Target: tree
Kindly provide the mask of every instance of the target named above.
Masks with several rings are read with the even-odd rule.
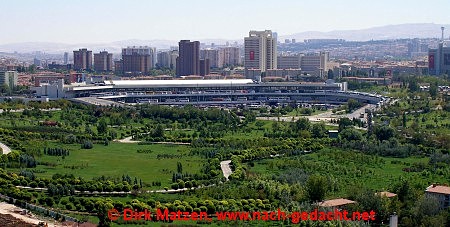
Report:
[[[413,92],[411,93],[418,91],[420,87],[419,86],[416,78],[410,78],[410,80],[408,84],[408,85],[409,92]]]
[[[439,213],[439,202],[435,197],[431,196],[423,195],[422,197],[415,202],[414,211],[414,213],[417,219],[421,220],[426,216],[433,216]]]
[[[315,138],[322,138],[327,136],[327,131],[324,123],[322,122],[316,124],[312,124],[311,129],[312,136]]]
[[[258,130],[262,130],[262,127],[266,124],[262,121],[257,121],[256,120],[255,125],[258,129]]]
[[[407,122],[406,112],[404,112],[402,118],[402,124],[403,128],[406,128]]]
[[[339,126],[339,131],[341,131],[348,127],[353,125],[353,122],[348,118],[340,118],[338,122]]]
[[[353,99],[349,99],[347,103],[348,109],[349,112],[353,112],[352,111],[357,109],[361,107],[362,106],[361,103],[360,103],[357,101]]]
[[[111,226],[111,221],[109,217],[108,216],[108,211],[114,208],[114,207],[110,202],[98,200],[96,204],[97,210],[97,215],[99,219],[99,225],[97,226]]]
[[[164,137],[164,129],[161,124],[157,124],[157,125],[154,131],[153,132],[153,137],[157,137],[162,138]]]
[[[321,201],[323,200],[328,189],[328,183],[326,178],[320,175],[311,175],[307,181],[306,185],[306,189],[309,200],[313,202]]]
[[[328,80],[329,79],[334,79],[334,73],[332,69],[329,69],[327,73]]]
[[[383,141],[383,140],[387,140],[392,137],[394,136],[394,131],[391,127],[384,125],[383,126],[375,128],[375,134],[378,140]]]
[[[107,133],[107,124],[104,118],[101,118],[97,126],[97,130],[100,135],[103,135]]]
[[[46,205],[50,207],[52,207],[54,205],[54,201],[52,197],[47,197],[45,201]]]
[[[177,162],[177,171],[178,173],[182,173],[183,169],[182,164],[181,162]]]
[[[310,124],[309,119],[305,118],[302,118],[298,119],[295,123],[295,131],[298,132],[304,130],[309,130],[310,126]]]
[[[349,141],[361,141],[363,138],[362,134],[357,130],[352,128],[348,128],[341,131],[340,136],[341,138],[346,140]]]
[[[437,97],[438,93],[438,88],[437,83],[432,83],[429,88],[429,92],[431,97],[434,99]]]

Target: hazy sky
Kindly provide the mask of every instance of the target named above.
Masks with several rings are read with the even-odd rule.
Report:
[[[1,0],[0,9],[0,44],[31,41],[71,43],[97,43],[131,39],[166,39],[170,40],[215,38],[232,39],[241,39],[251,30],[272,29],[282,36],[305,31],[324,31],[366,28],[391,24],[414,23],[429,23],[446,24],[450,23],[450,0],[374,0],[370,1],[360,0],[225,0]]]

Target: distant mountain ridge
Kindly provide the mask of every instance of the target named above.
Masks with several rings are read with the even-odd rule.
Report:
[[[441,38],[441,27],[443,26],[450,30],[450,24],[445,25],[430,23],[418,23],[416,24],[408,24],[390,25],[357,30],[338,30],[326,32],[313,31],[309,31],[287,35],[280,35],[278,39],[280,42],[284,42],[284,39],[290,39],[295,38],[297,42],[301,42],[306,39],[344,39],[348,41],[356,41],[379,40],[405,38]],[[81,48],[87,48],[96,52],[106,50],[112,53],[120,53],[122,48],[128,46],[151,46],[160,49],[168,49],[172,46],[178,46],[178,40],[167,40],[157,39],[151,40],[132,39],[105,43],[86,43],[74,44],[43,42],[29,42],[5,44],[0,45],[0,52],[12,52],[16,51],[22,53],[29,53],[35,51],[41,51],[49,53],[56,53],[69,52]],[[243,38],[248,34],[244,34],[242,39],[231,40],[221,39],[202,39],[201,42],[206,43],[224,44],[228,42],[232,43],[236,41],[242,44]]]
[[[357,30],[339,30],[326,32],[310,31],[281,36],[278,40],[282,42],[286,39],[290,39],[295,38],[299,43],[306,39],[344,39],[348,41],[357,41],[380,40],[392,39],[407,38],[441,38],[441,27],[443,26],[450,30],[450,25],[446,23],[446,25],[430,23],[418,23],[416,24],[411,24],[389,25]],[[446,36],[447,38],[449,33],[448,31]]]

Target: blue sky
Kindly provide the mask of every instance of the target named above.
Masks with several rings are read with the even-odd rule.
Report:
[[[378,0],[374,1],[354,0],[316,0],[312,1],[290,0],[131,0],[2,0],[0,18],[0,44],[31,41],[71,43],[95,43],[108,42],[129,39],[166,39],[170,40],[218,38],[229,39],[240,39],[248,34],[249,30],[271,29],[281,35],[286,35],[306,31],[322,31],[358,29],[391,24],[414,23],[427,23],[450,24],[450,1],[446,0]]]

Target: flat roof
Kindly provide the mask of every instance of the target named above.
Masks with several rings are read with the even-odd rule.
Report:
[[[341,206],[349,204],[353,204],[357,202],[350,200],[342,198],[337,198],[339,199],[326,200],[322,202],[321,201],[318,205],[322,207],[334,207]]]
[[[105,81],[105,84],[110,84],[116,86],[134,86],[138,85],[142,86],[149,86],[153,85],[157,86],[186,85],[210,85],[212,84],[217,85],[221,85],[246,84],[253,83],[253,80],[249,79],[237,79],[217,80],[211,80],[119,80]]]
[[[445,194],[450,195],[450,187],[446,186],[438,185],[432,185],[428,187],[426,187],[428,188],[424,191],[432,193]]]

